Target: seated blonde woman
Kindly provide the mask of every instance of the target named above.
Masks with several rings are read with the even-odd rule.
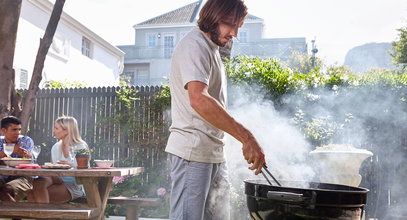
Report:
[[[40,177],[33,181],[33,190],[28,195],[28,201],[41,203],[58,202],[67,202],[75,199],[84,196],[84,190],[82,185],[76,183],[75,177]],[[51,150],[51,163],[66,164],[73,166],[77,166],[75,158],[71,159],[70,154],[70,150],[78,150],[84,148],[88,148],[87,144],[81,139],[76,119],[72,117],[64,116],[56,119],[54,126],[54,137],[59,140],[56,144],[54,144]]]

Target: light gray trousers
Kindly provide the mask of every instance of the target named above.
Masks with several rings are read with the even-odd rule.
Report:
[[[230,185],[227,173],[227,168],[225,163],[205,163],[188,161],[174,155],[170,155],[172,164],[171,174],[172,182],[170,216],[171,220],[230,220],[230,206],[229,202],[230,198]]]

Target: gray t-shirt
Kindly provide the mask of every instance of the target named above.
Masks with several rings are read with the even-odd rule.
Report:
[[[220,102],[224,108],[226,105],[226,77],[224,67],[219,52],[219,47],[214,43],[201,31],[197,28],[193,28],[179,43],[175,49],[172,58],[170,78],[170,85],[172,100],[171,115],[172,113],[172,124],[170,128],[170,134],[166,149],[166,152],[176,155],[186,160],[199,162],[214,163],[220,163],[225,161],[223,150],[224,142],[224,132],[211,124],[203,118],[191,107],[188,92],[186,87],[189,82],[196,81],[202,82],[208,85],[208,91],[211,96]]]

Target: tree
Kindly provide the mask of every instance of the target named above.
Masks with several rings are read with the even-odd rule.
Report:
[[[42,79],[42,72],[45,60],[47,54],[61,16],[65,0],[56,0],[50,19],[45,31],[44,37],[41,39],[35,62],[30,84],[24,100],[24,104],[22,109],[19,107],[21,103],[21,97],[16,93],[14,83],[14,77],[13,62],[16,38],[17,34],[18,21],[20,14],[21,0],[16,1],[12,0],[0,0],[0,66],[0,76],[3,79],[0,83],[0,116],[4,116],[6,114],[12,114],[19,117],[23,123],[23,133],[27,130],[29,120],[39,88],[39,84]]]
[[[398,37],[400,38],[397,40],[392,42],[393,50],[390,54],[392,56],[394,64],[401,64],[403,65],[403,69],[406,68],[407,68],[407,27],[403,27],[405,28],[396,29],[399,31]]]
[[[20,14],[21,4],[22,0],[0,0],[0,79],[1,77],[0,86],[0,118],[9,113],[13,113],[17,112],[21,110],[18,105],[15,101],[20,100],[17,95],[14,88],[14,81],[15,75],[13,67],[14,52],[15,48],[18,24]]]

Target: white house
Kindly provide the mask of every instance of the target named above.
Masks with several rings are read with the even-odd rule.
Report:
[[[133,26],[135,30],[135,45],[122,45],[118,47],[125,52],[124,69],[123,74],[129,77],[131,82],[136,85],[158,85],[168,83],[166,78],[169,74],[170,66],[170,61],[173,50],[182,37],[197,25],[197,21],[199,16],[199,12],[206,0],[198,0],[187,5],[169,12],[150,19]],[[301,53],[307,53],[307,47],[305,38],[301,37],[297,38],[263,38],[263,34],[264,20],[249,13],[244,24],[239,30],[238,37],[239,41],[234,41],[231,53],[232,56],[241,55],[257,56],[263,58],[277,58],[284,60],[288,58],[293,51]]]
[[[88,86],[114,86],[119,85],[119,77],[123,69],[124,57],[124,52],[119,49],[100,37],[89,29],[67,14],[63,12],[60,19],[53,41],[46,58],[43,70],[43,79],[40,86],[45,82],[53,80],[59,81],[78,82],[84,83]],[[43,36],[53,8],[53,3],[47,0],[23,0],[22,3],[17,35],[16,47],[14,59],[14,67],[16,71],[16,88],[27,88],[31,77],[40,40]]]

